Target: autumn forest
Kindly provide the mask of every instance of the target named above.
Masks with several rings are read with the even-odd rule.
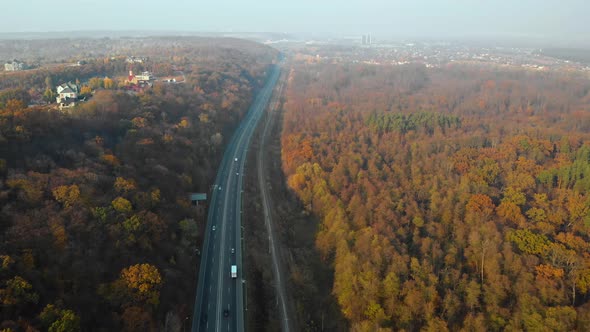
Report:
[[[188,193],[209,192],[225,143],[247,110],[255,92],[264,84],[267,68],[278,52],[259,44],[229,39],[176,38],[156,40],[162,48],[150,47],[127,50],[149,55],[147,63],[129,65],[123,57],[95,58],[80,66],[56,66],[4,74],[0,81],[0,165],[0,329],[4,331],[152,331],[161,330],[178,331],[190,324],[187,317],[192,314],[198,264],[197,253],[202,241],[203,213],[190,204]],[[27,105],[39,96],[54,93],[55,86],[67,81],[80,83],[90,98],[69,109],[59,110],[52,104]],[[152,87],[134,91],[123,89],[123,81],[132,70],[150,69],[159,77],[182,71],[187,80],[181,84],[167,84],[156,81]]]
[[[402,330],[409,331],[559,331],[588,330],[590,318],[590,80],[576,73],[540,72],[472,65],[454,65],[429,69],[422,66],[379,66],[359,64],[322,64],[296,63],[289,74],[282,134],[282,165],[290,186],[307,210],[320,218],[315,243],[324,261],[334,269],[332,292],[352,331]]]
[[[207,209],[190,203],[189,193],[210,193],[226,144],[266,80],[271,64],[281,63],[283,74],[275,100],[278,119],[268,153],[275,159],[267,164],[272,180],[275,217],[286,266],[286,284],[298,327],[306,331],[589,331],[590,319],[590,77],[578,71],[534,70],[488,64],[453,63],[430,68],[421,64],[379,65],[350,61],[323,61],[321,56],[294,56],[293,49],[283,52],[255,42],[226,38],[161,37],[132,39],[64,40],[68,52],[46,41],[14,42],[15,50],[48,48],[46,55],[34,53],[35,69],[0,73],[0,331],[181,331],[190,327]],[[260,198],[252,185],[247,185],[244,213],[247,254],[243,276],[248,282],[251,310],[244,315],[251,330],[275,330],[280,326],[271,264],[264,257],[269,248],[263,217],[255,214]],[[55,86],[68,82],[81,88],[75,106],[57,105]],[[257,183],[251,151],[245,170],[246,184]],[[147,72],[158,79],[139,80],[133,73]]]

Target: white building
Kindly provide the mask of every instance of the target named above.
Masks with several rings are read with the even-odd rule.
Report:
[[[154,80],[153,74],[148,71],[145,71],[140,74],[134,76],[136,77],[137,81],[150,81]]]
[[[147,61],[147,58],[143,57],[128,56],[126,59],[126,62],[129,63],[143,63]]]
[[[5,71],[18,71],[26,69],[26,67],[25,63],[21,62],[20,62],[15,59],[15,60],[5,63],[4,68],[5,66]]]
[[[57,86],[57,92],[58,96],[56,98],[57,103],[65,105],[70,105],[78,99],[79,89],[77,85],[70,82]]]

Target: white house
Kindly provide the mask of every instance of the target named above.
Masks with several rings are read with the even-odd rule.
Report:
[[[62,101],[62,100],[71,99],[77,99],[78,97],[79,89],[77,85],[70,82],[57,86],[57,91],[58,95],[56,99],[58,103]]]
[[[77,85],[70,82],[57,86],[57,95],[56,100],[60,107],[60,109],[65,108],[73,107],[78,99],[79,89]]]

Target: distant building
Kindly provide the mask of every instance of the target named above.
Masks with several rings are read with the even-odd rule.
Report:
[[[57,86],[57,94],[58,92],[57,101],[59,102],[63,99],[69,98],[73,99],[77,99],[78,97],[79,89],[77,85],[70,82]]]
[[[150,81],[154,80],[153,74],[148,71],[145,71],[140,74],[136,75],[135,78],[139,81]]]
[[[126,62],[129,63],[143,63],[147,61],[147,58],[145,57],[141,57],[129,56],[126,58]]]
[[[60,109],[67,108],[75,106],[78,99],[79,91],[79,87],[75,84],[68,82],[57,86],[57,95],[56,100],[59,105]]]
[[[5,71],[18,71],[26,69],[26,64],[15,59],[12,61],[10,61],[4,64]]]
[[[140,74],[136,75],[133,74],[133,71],[129,71],[129,75],[127,81],[129,83],[137,85],[146,84],[151,84],[151,82],[155,79],[152,73],[148,71],[145,71]]]

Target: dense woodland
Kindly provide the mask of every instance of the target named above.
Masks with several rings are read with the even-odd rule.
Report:
[[[196,45],[179,43],[176,49],[160,49],[160,58],[150,58],[149,70],[182,64],[187,80],[185,84],[165,85],[157,82],[153,88],[133,94],[97,86],[91,99],[63,113],[46,106],[26,107],[31,91],[46,89],[46,72],[52,73],[51,79],[84,80],[85,76],[124,75],[129,68],[121,63],[98,59],[86,66],[21,72],[11,75],[31,83],[26,89],[2,80],[0,86],[10,88],[0,92],[0,329],[8,331],[92,331],[147,331],[160,330],[177,331],[190,326],[198,264],[195,248],[200,248],[203,216],[188,201],[188,192],[208,192],[227,139],[247,109],[257,88],[261,87],[269,64],[276,56],[276,51],[261,45],[245,42],[207,40]]]
[[[466,66],[453,66],[437,69],[409,66],[390,67],[353,64],[295,64],[289,76],[282,136],[282,164],[290,185],[305,207],[322,219],[316,235],[316,245],[334,270],[333,293],[353,331],[397,330],[414,331],[518,331],[588,331],[590,323],[590,80],[574,73],[568,74]]]

